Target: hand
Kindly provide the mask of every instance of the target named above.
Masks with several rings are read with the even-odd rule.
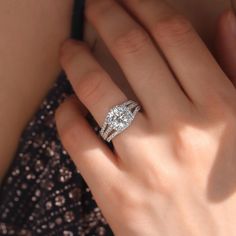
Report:
[[[189,22],[163,1],[150,0],[146,1],[131,0],[122,1],[125,7],[135,16],[135,20],[117,2],[110,0],[87,0],[86,15],[99,33],[114,57],[118,62],[133,90],[143,107],[143,111],[139,113],[131,126],[113,140],[114,153],[96,136],[78,109],[78,100],[74,97],[66,101],[59,109],[56,114],[58,130],[64,145],[91,189],[95,199],[116,235],[129,236],[135,235],[172,236],[197,236],[236,235],[235,221],[236,213],[236,198],[235,193],[236,183],[236,152],[235,148],[236,128],[236,92],[234,86],[219,66]],[[88,109],[101,126],[109,109],[127,99],[126,95],[115,84],[95,59],[83,43],[70,40],[63,44],[61,62],[80,100]],[[162,60],[157,44],[167,60]]]
[[[236,87],[236,52],[236,46],[235,42],[236,38],[236,34],[232,28],[231,25],[232,10],[224,10],[216,22],[215,26],[217,30],[215,41],[210,45],[217,60],[224,71],[228,76]],[[94,29],[89,22],[85,21],[84,31],[84,39],[89,45],[93,53],[98,61],[103,67],[110,75],[112,79],[122,90],[129,98],[136,100],[135,94],[134,94],[127,81],[118,64],[114,59],[102,40]]]

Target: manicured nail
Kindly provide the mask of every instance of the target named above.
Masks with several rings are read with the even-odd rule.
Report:
[[[236,37],[236,18],[235,13],[231,10],[230,9],[228,16],[228,18],[230,26],[232,32]]]

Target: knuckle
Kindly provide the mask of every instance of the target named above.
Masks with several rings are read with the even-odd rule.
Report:
[[[78,145],[79,139],[78,133],[80,133],[80,122],[77,121],[79,120],[73,119],[69,121],[71,122],[66,122],[62,124],[59,124],[57,125],[58,127],[59,134],[64,146],[67,148],[70,148],[74,143],[76,139],[76,145]],[[57,112],[57,117],[60,116],[60,112],[64,113],[63,112],[65,111],[59,109]]]
[[[61,128],[60,133],[61,138],[63,143],[65,146],[66,147],[70,147],[72,143],[73,143],[75,139],[75,135],[76,135],[76,139],[78,137],[77,136],[75,132],[78,132],[78,122],[77,124],[74,120],[74,122],[69,122],[62,127],[64,128]],[[77,139],[75,140],[78,141]]]
[[[176,45],[184,43],[190,40],[193,30],[193,28],[191,24],[184,16],[177,14],[176,15],[172,15],[160,20],[154,25],[153,30],[155,36],[158,41],[164,42],[171,45],[173,44]]]
[[[75,89],[78,93],[78,95],[82,101],[85,101],[88,106],[89,106],[95,103],[93,102],[98,102],[104,94],[107,87],[105,83],[107,75],[103,72],[99,70],[95,70],[97,71],[91,71],[82,76],[75,85]]]
[[[144,199],[141,194],[139,194],[137,190],[135,188],[130,191],[130,186],[124,186],[124,183],[120,183],[120,185],[113,186],[110,190],[110,193],[111,199],[115,200],[115,202],[118,202],[120,210],[120,212],[123,216],[128,215],[132,212],[138,209],[142,208],[142,207],[145,203]]]
[[[208,97],[206,102],[205,103],[205,109],[206,113],[214,118],[222,121],[226,121],[230,123],[232,120],[234,124],[235,123],[236,113],[236,107],[234,102],[236,98],[234,95],[233,97],[231,93],[226,93],[228,94],[221,92],[217,93],[211,93]]]
[[[230,99],[222,98],[222,96],[219,100],[217,107],[218,107],[218,113],[221,118],[221,121],[224,121],[227,125],[228,127],[232,128],[236,128],[236,107],[234,103],[233,105],[233,101],[235,101],[235,99]]]
[[[115,50],[120,53],[130,54],[134,54],[138,52],[148,44],[150,43],[150,39],[146,32],[140,28],[134,28],[123,34],[117,38],[116,39],[113,44]]]
[[[91,3],[87,3],[86,5],[85,12],[85,16],[90,19],[95,18],[93,19],[99,20],[99,17],[102,16],[111,10],[114,6],[114,1],[112,0],[101,0],[99,1],[94,1]]]
[[[161,170],[157,167],[157,168],[154,166],[152,166],[149,168],[144,172],[143,179],[145,185],[144,185],[147,189],[148,190],[152,192],[156,192],[160,195],[169,196],[173,191],[173,186],[172,181],[174,173],[172,170],[171,175],[169,171],[168,173]]]

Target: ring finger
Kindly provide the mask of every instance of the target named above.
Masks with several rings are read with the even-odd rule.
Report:
[[[61,63],[76,93],[80,100],[87,108],[101,127],[105,119],[106,114],[108,113],[111,108],[128,100],[124,93],[120,90],[118,86],[112,81],[110,77],[105,71],[97,62],[90,52],[87,46],[83,43],[73,40],[69,40],[64,43],[62,48]],[[130,145],[128,136],[134,133],[140,132],[140,130],[144,127],[145,119],[146,119],[144,115],[140,113],[137,116],[135,120],[135,124],[131,124],[128,130],[117,136],[114,140],[114,145],[116,146],[119,145],[119,152],[121,150],[121,146],[124,148],[123,144]],[[122,142],[122,145],[119,144]]]

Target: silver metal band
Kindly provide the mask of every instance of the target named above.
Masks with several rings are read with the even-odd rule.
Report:
[[[103,139],[108,142],[111,142],[117,135],[121,133],[130,126],[138,112],[142,109],[141,108],[135,101],[130,100],[123,103],[112,108],[108,113],[105,119],[105,121],[100,131],[100,134]]]

